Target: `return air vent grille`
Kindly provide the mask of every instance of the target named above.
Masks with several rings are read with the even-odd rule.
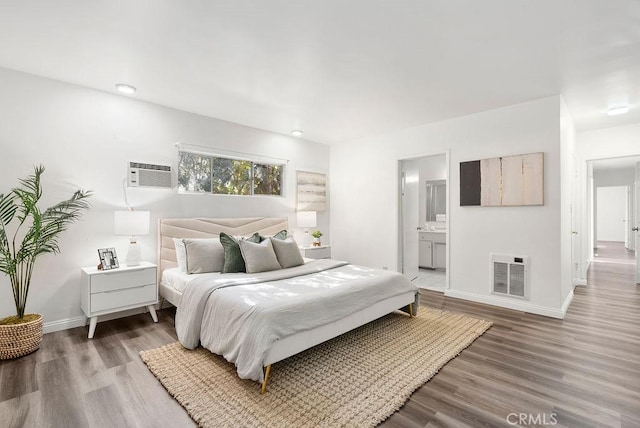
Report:
[[[497,254],[491,254],[492,293],[526,299],[528,299],[528,265],[529,261],[529,257]]]
[[[172,188],[171,172],[171,168],[170,166],[133,162],[129,162],[128,184],[132,187],[144,187],[167,188]]]

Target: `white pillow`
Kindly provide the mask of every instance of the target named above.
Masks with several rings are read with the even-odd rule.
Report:
[[[182,238],[173,238],[178,266],[181,272],[188,272],[186,267],[187,263],[186,258],[186,250]]]
[[[207,238],[203,239],[185,238],[181,240],[185,256],[184,267],[184,271],[190,274],[200,273],[221,272],[224,264],[224,250],[219,238]],[[179,245],[176,243],[176,253],[179,265],[180,267],[179,249]]]
[[[245,264],[247,273],[256,273],[281,269],[280,263],[279,264],[270,239],[266,239],[260,243],[256,243],[245,240],[240,240],[239,245]]]
[[[292,236],[286,239],[270,238],[278,261],[282,269],[298,266],[304,264],[304,260],[302,256],[298,245]]]

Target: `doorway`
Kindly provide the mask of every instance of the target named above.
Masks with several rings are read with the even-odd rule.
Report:
[[[449,198],[449,190],[447,185],[449,180],[448,153],[442,153],[398,160],[399,182],[399,220],[398,224],[399,248],[399,264],[402,273],[420,288],[443,291],[448,288],[449,242],[449,218],[448,214]]]
[[[635,272],[638,284],[640,281],[640,262],[638,264],[640,239],[638,228],[640,221],[640,156],[626,157],[589,161],[592,172],[590,183],[589,195],[593,202],[589,211],[591,253],[590,262],[600,264],[607,264],[610,272],[626,273]]]

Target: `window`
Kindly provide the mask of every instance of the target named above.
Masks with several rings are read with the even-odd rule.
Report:
[[[231,159],[217,156],[179,151],[178,177],[179,191],[184,192],[242,195],[282,195],[283,165],[259,163],[248,160]]]
[[[253,184],[254,194],[267,195],[281,195],[282,172],[283,168],[282,165],[270,165],[253,163]]]
[[[179,152],[178,182],[180,191],[195,192],[211,192],[211,164],[212,158],[191,153],[185,152]]]

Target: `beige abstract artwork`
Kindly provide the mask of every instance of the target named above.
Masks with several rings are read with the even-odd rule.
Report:
[[[313,211],[322,212],[326,210],[326,174],[320,173],[301,171],[297,171],[296,181],[297,183],[297,211]]]
[[[544,153],[533,153],[520,155],[492,158],[475,161],[464,162],[460,163],[461,179],[461,206],[521,206],[544,205]]]

